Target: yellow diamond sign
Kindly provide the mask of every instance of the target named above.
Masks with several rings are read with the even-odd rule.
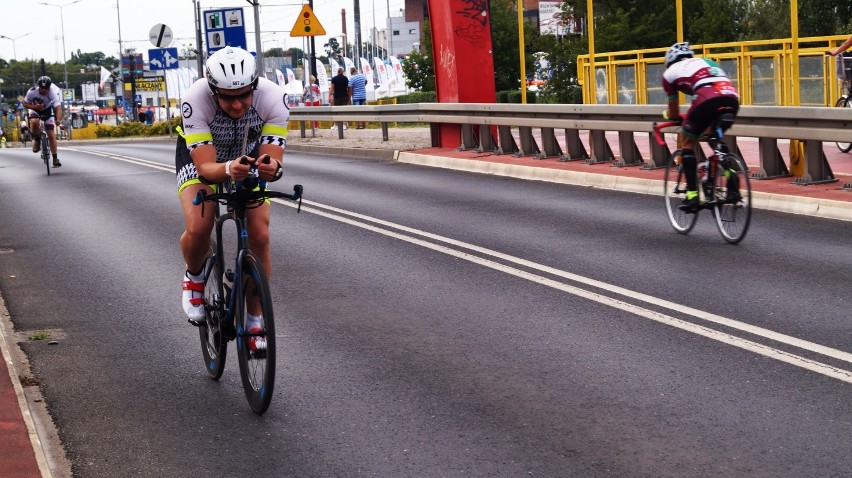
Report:
[[[294,37],[319,36],[327,34],[326,32],[315,15],[309,4],[304,4],[292,29],[289,36]]]

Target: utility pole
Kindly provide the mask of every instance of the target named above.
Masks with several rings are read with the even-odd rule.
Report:
[[[386,53],[386,58],[392,54],[393,46],[392,38],[393,34],[393,23],[391,17],[390,9],[389,4],[389,0],[387,0],[388,24],[387,36],[388,42],[388,50]]]
[[[196,42],[197,48],[196,52],[197,62],[197,70],[200,79],[203,75],[203,63],[204,57],[203,52],[204,50],[202,42],[200,4],[197,0],[193,0],[195,13],[196,33]]]
[[[355,38],[355,42],[357,49],[353,54],[353,61],[356,67],[360,69],[360,56],[362,56],[362,43],[361,39],[360,16],[360,0],[354,0],[354,18]]]
[[[255,31],[256,53],[256,62],[258,66],[258,76],[265,76],[265,72],[260,32],[259,5],[259,0],[245,0],[252,5],[255,19]]]

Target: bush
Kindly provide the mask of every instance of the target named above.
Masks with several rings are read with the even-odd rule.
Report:
[[[133,121],[127,121],[118,126],[100,125],[96,127],[95,133],[97,138],[115,138],[137,136],[160,136],[168,134],[168,122],[159,122],[149,125]],[[181,122],[179,117],[174,117],[171,122],[173,131]]]
[[[396,98],[398,104],[425,103],[432,103],[436,102],[436,93],[433,91],[417,91],[409,94],[398,96]]]
[[[520,90],[506,90],[502,91],[498,91],[496,95],[496,99],[497,103],[521,103],[521,94]],[[527,104],[537,103],[538,96],[537,92],[527,90]]]

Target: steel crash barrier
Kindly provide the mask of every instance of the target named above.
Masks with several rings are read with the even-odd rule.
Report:
[[[420,103],[399,105],[291,108],[291,121],[299,121],[301,136],[305,139],[311,120],[338,122],[367,121],[381,124],[383,141],[389,141],[388,123],[417,123],[430,125],[433,147],[441,147],[438,131],[442,124],[459,125],[459,149],[522,156],[532,156],[538,159],[557,158],[561,161],[583,161],[588,164],[608,163],[621,167],[636,166],[648,169],[662,168],[671,152],[667,146],[659,146],[653,139],[653,123],[661,121],[662,105],[552,105]],[[756,138],[759,145],[759,169],[751,172],[755,180],[792,176],[779,150],[779,140],[791,140],[797,151],[791,150],[791,159],[795,158],[799,170],[793,183],[803,185],[837,181],[823,151],[823,142],[850,142],[852,135],[852,110],[840,108],[806,107],[742,106],[736,124],[727,132],[724,140],[732,150],[738,151],[737,138]],[[650,157],[642,157],[635,138],[647,135]],[[617,133],[620,154],[617,158],[613,153],[607,133]],[[338,126],[338,138],[343,138],[346,131]],[[704,154],[699,148],[696,155],[703,160]],[[587,137],[588,150],[580,137]],[[563,131],[561,142],[557,131]]]

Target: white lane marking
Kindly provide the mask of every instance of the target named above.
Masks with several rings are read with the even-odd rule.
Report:
[[[108,158],[139,165],[153,168],[169,172],[175,172],[174,166],[170,167],[153,161],[127,156],[111,153],[71,148],[65,148],[65,149],[81,153],[90,154],[102,157]]]
[[[493,250],[383,220],[306,200],[304,203],[406,232],[418,235],[490,256],[509,262],[604,290],[629,298],[692,316],[699,319],[718,324],[765,338],[777,341],[846,362],[852,363],[852,354],[756,326],[673,302],[627,289],[579,275],[533,262]]]
[[[308,212],[384,235],[474,263],[536,283],[569,293],[573,295],[636,315],[764,356],[771,358],[852,384],[852,371],[842,369],[716,330],[679,319],[662,313],[647,309],[606,296],[499,263],[458,250],[392,231],[308,206],[301,208]],[[271,201],[293,207],[297,207],[278,198]],[[311,204],[319,206],[316,202]],[[842,354],[842,351],[834,351]]]
[[[307,200],[302,201],[309,206],[301,208],[309,212],[466,260],[609,306],[765,356],[847,382],[852,384],[852,372],[835,367],[686,321],[579,288],[460,251],[401,234],[311,207],[320,208],[346,215],[474,251],[537,270],[691,316],[840,360],[852,364],[852,354],[707,312],[557,269],[478,246],[353,212]],[[81,151],[162,170],[173,171],[161,164],[132,157],[86,151]],[[273,202],[295,208],[296,204],[278,199],[272,199]]]

